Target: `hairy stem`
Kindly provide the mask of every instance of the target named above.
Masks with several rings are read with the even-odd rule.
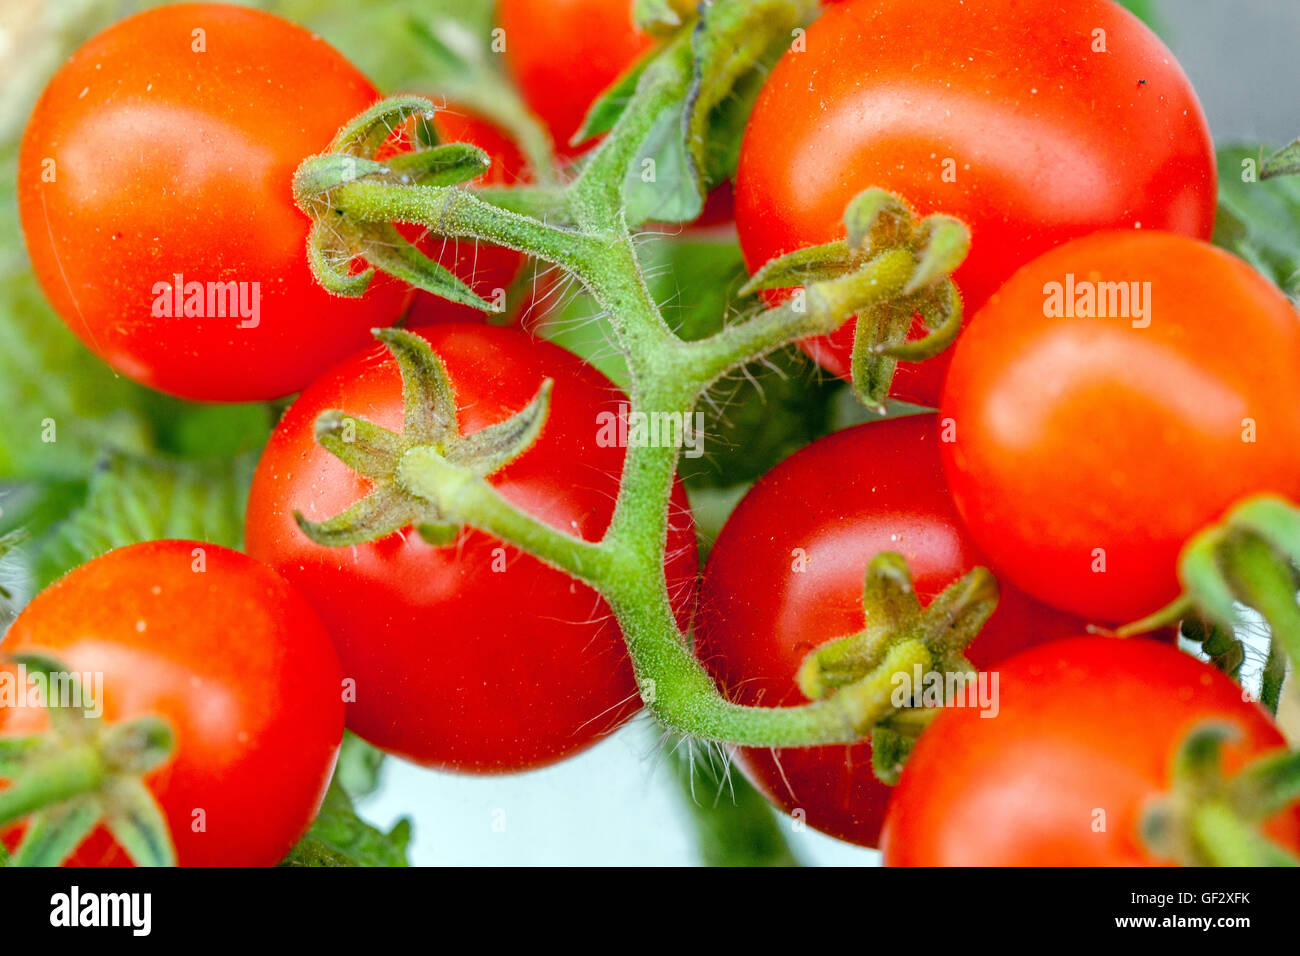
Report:
[[[695,71],[690,30],[682,30],[643,71],[636,92],[609,134],[589,155],[580,176],[566,187],[491,188],[478,192],[462,186],[391,184],[371,179],[345,182],[321,193],[317,215],[337,215],[356,223],[402,222],[422,225],[446,237],[478,239],[520,250],[569,270],[604,309],[631,374],[630,402],[637,413],[688,417],[710,383],[795,339],[830,332],[860,309],[914,292],[909,283],[934,281],[916,248],[885,249],[839,278],[824,276],[803,295],[702,341],[685,343],[668,326],[647,285],[625,215],[625,186],[641,169],[640,154],[656,125],[689,95]],[[525,550],[592,586],[606,598],[620,623],[644,700],[661,722],[680,733],[742,745],[776,747],[855,743],[877,722],[894,720],[893,677],[934,663],[921,642],[905,640],[888,651],[878,669],[825,698],[799,706],[748,708],[727,700],[697,660],[673,611],[663,565],[679,448],[636,444],[628,448],[613,518],[601,543],[584,542],[516,510],[485,480],[452,465],[432,448],[407,451],[397,477],[407,492],[430,501],[453,522],[471,525]]]
[[[494,202],[484,200],[470,190],[454,186],[399,186],[370,181],[359,181],[338,187],[331,196],[331,203],[337,212],[356,222],[400,222],[426,226],[440,235],[452,238],[474,238],[526,252],[563,266],[581,277],[604,250],[600,245],[582,233],[543,222],[535,216],[505,208],[499,191],[493,194]],[[523,209],[529,194],[521,192],[515,195],[514,205]]]

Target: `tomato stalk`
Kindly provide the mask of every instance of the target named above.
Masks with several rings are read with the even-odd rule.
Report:
[[[449,238],[482,240],[558,264],[576,277],[604,309],[630,372],[629,401],[635,413],[689,416],[710,385],[749,362],[802,337],[832,332],[852,316],[891,308],[896,301],[933,304],[937,331],[959,309],[948,277],[966,256],[970,235],[964,224],[940,215],[918,221],[900,200],[874,189],[863,194],[846,210],[846,240],[777,261],[759,275],[749,293],[775,282],[804,286],[804,294],[700,341],[684,342],[673,333],[647,286],[627,219],[624,188],[656,123],[692,86],[698,51],[711,24],[729,24],[720,8],[731,8],[733,29],[745,16],[745,5],[725,0],[696,31],[682,30],[643,68],[635,93],[573,182],[560,190],[497,187],[485,192],[404,175],[404,170],[460,168],[461,183],[480,173],[471,154],[385,164],[371,161],[387,130],[433,106],[409,97],[378,105],[345,128],[326,155],[307,160],[297,175],[299,204],[318,221],[312,267],[342,294],[358,294],[349,255],[391,272],[393,234],[377,242],[367,230],[406,222]],[[620,624],[643,700],[659,720],[680,734],[762,748],[854,743],[895,712],[890,699],[895,676],[931,667],[937,654],[922,641],[905,637],[886,650],[877,665],[815,702],[789,707],[745,707],[727,700],[697,660],[671,609],[664,566],[670,500],[680,449],[672,444],[629,446],[613,517],[601,542],[581,541],[521,512],[495,492],[484,470],[448,451],[454,438],[411,435],[389,437],[360,470],[379,474],[381,521],[359,507],[319,525],[302,521],[304,531],[321,541],[342,543],[392,532],[393,522],[474,526],[590,584],[608,601]],[[464,296],[458,280],[407,259],[398,275],[440,295]],[[438,360],[398,357],[405,381]],[[330,441],[344,411],[323,416],[317,431]],[[356,453],[326,444],[342,459]],[[333,259],[321,251],[331,241]]]

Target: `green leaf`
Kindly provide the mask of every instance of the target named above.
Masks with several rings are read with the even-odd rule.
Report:
[[[1266,159],[1260,168],[1260,179],[1268,179],[1281,176],[1295,175],[1300,172],[1300,138]]]
[[[68,479],[85,475],[103,448],[141,453],[151,444],[150,428],[141,413],[143,389],[116,375],[76,339],[48,305],[33,276],[27,273],[0,280],[0,406],[6,410],[0,426],[0,476]]]
[[[1127,8],[1147,24],[1154,32],[1162,32],[1162,24],[1156,13],[1156,5],[1155,0],[1120,0],[1121,4]]]
[[[701,20],[691,32],[689,50],[674,40],[639,73],[637,96],[645,93],[648,84],[658,84],[667,90],[673,104],[661,110],[645,136],[625,183],[628,223],[634,226],[650,222],[688,222],[698,217],[707,191],[734,174],[747,118],[770,68],[790,46],[795,28],[811,19],[820,7],[814,0],[715,0],[700,6]],[[592,128],[611,127],[621,113],[612,99],[599,105]],[[610,92],[623,95],[625,87]]]
[[[688,96],[686,136],[704,191],[734,174],[741,140],[752,106],[771,68],[790,47],[796,29],[812,20],[821,10],[816,0],[716,0],[700,7],[701,20],[693,35],[694,76]]]
[[[703,191],[698,182],[695,163],[682,136],[685,108],[683,103],[660,114],[644,141],[638,158],[629,170],[625,185],[626,216],[629,226],[635,227],[650,222],[690,222],[699,216],[703,206]]]
[[[805,355],[792,347],[770,355],[766,361],[749,366],[743,375],[735,376],[717,384],[699,409],[705,416],[703,455],[679,459],[679,473],[690,487],[725,487],[755,480],[798,449],[831,430],[830,410],[832,397],[845,386],[822,372]]]
[[[1246,260],[1294,298],[1300,292],[1300,177],[1281,177],[1265,181],[1256,181],[1263,151],[1259,146],[1230,146],[1219,151],[1219,213],[1213,242]]]
[[[280,866],[408,866],[407,851],[411,833],[410,821],[406,819],[400,820],[390,832],[385,833],[362,820],[355,812],[351,799],[337,781],[330,787],[319,815],[309,831],[282,862]]]
[[[335,772],[335,782],[354,800],[373,793],[378,787],[381,768],[385,758],[384,753],[349,731],[345,731]]]
[[[600,95],[591,107],[574,139],[575,143],[581,143],[610,131],[622,116],[650,60],[659,52],[655,49],[641,59]]]
[[[240,452],[261,449],[273,423],[270,406],[262,404],[209,405],[186,402],[148,390],[113,372],[79,342],[52,311],[30,273],[0,281],[0,406],[8,410],[0,424],[0,478],[37,479],[72,490],[107,452],[141,455],[156,450],[181,457],[224,458]],[[7,526],[1,512],[0,527]]]
[[[142,398],[143,410],[153,430],[152,450],[164,456],[199,461],[227,460],[237,456],[260,453],[279,417],[276,406],[269,403],[225,404],[203,404],[185,401],[148,390]]]
[[[70,569],[112,549],[134,543],[167,538],[204,541],[237,549],[241,546],[244,506],[254,464],[253,456],[243,456],[231,462],[201,463],[118,455],[107,459],[92,477],[86,502],[39,543],[35,565],[38,585],[43,587]]]

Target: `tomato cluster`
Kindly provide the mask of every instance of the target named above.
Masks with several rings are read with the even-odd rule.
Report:
[[[1220,769],[1229,775],[1286,747],[1280,731],[1229,677],[1162,640],[1081,635],[1150,615],[1179,596],[1178,556],[1196,533],[1255,495],[1300,501],[1300,321],[1292,302],[1246,263],[1212,246],[1217,171],[1207,123],[1188,79],[1155,34],[1111,0],[849,0],[829,5],[767,78],[746,126],[735,173],[737,237],[751,271],[796,250],[845,238],[845,208],[867,188],[887,189],[920,214],[946,213],[969,226],[972,253],[954,274],[968,317],[952,352],[902,369],[892,392],[931,411],[842,429],[797,451],[749,489],[720,532],[701,575],[690,501],[676,481],[659,536],[666,610],[724,696],[750,708],[793,707],[861,686],[902,633],[923,634],[934,668],[979,672],[980,707],[945,698],[936,714],[911,692],[854,745],[739,749],[742,770],[776,807],[837,838],[881,849],[888,865],[1169,863],[1143,836],[1144,814],[1184,783],[1175,768],[1179,748],[1210,722],[1232,728]],[[549,396],[544,423],[475,476],[519,515],[580,542],[601,542],[622,503],[627,449],[598,439],[599,422],[626,416],[628,396],[578,356],[378,274],[361,297],[330,296],[314,280],[304,252],[313,220],[294,203],[293,172],[380,97],[368,80],[319,38],[268,14],[213,3],[161,8],[126,20],[89,41],[54,77],[28,123],[19,162],[20,212],[34,271],[61,318],[108,365],[152,388],[192,399],[251,402],[300,393],[276,426],[253,478],[245,522],[246,555],[190,541],[160,541],[117,549],[75,570],[31,601],[3,640],[6,655],[42,655],[75,672],[102,674],[103,724],[161,717],[173,738],[164,763],[132,770],[103,732],[106,795],[129,777],[157,801],[181,864],[274,864],[302,836],[320,806],[345,725],[381,749],[432,768],[474,773],[523,772],[575,755],[655,700],[638,681],[610,595],[486,531],[431,519],[401,470],[431,415],[447,460],[522,421],[538,395]],[[500,0],[506,66],[568,165],[593,146],[575,138],[595,100],[656,47],[627,0]],[[535,175],[510,137],[485,118],[453,106],[397,130],[379,158],[399,156],[423,135],[480,146],[493,165],[466,188],[519,186]],[[405,223],[402,233],[486,298],[517,283],[525,256],[513,249],[427,237]],[[117,864],[133,858],[110,812],[69,857],[77,864]],[[856,319],[801,346],[832,374],[848,377]],[[67,733],[58,712],[0,706],[0,737]],[[1256,823],[1278,845],[1300,850],[1300,812],[1291,807]],[[973,641],[954,644],[959,611],[988,603]],[[818,655],[830,646],[857,648],[839,674]],[[422,390],[416,372],[446,391],[445,408]],[[985,582],[988,568],[1002,581],[995,610]],[[31,822],[0,833],[16,849]]]

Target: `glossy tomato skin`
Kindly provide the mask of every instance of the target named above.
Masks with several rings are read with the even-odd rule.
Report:
[[[399,432],[403,424],[402,392],[397,366],[378,346],[343,364],[302,394],[275,431],[253,480],[246,532],[248,551],[278,570],[297,586],[326,621],[357,694],[348,714],[349,727],[376,745],[428,766],[472,772],[509,772],[540,766],[576,753],[626,720],[641,705],[621,634],[608,606],[588,587],[483,533],[467,529],[451,547],[433,547],[410,530],[370,544],[336,550],[315,545],[295,525],[293,510],[320,521],[348,508],[368,490],[369,484],[313,442],[313,423],[322,410],[339,409]],[[510,329],[473,324],[444,324],[418,330],[444,362],[457,399],[462,435],[504,420],[526,406],[547,376],[555,381],[549,415],[541,436],[527,452],[489,479],[506,499],[553,526],[595,541],[611,519],[625,451],[597,444],[602,412],[617,414],[623,397],[605,377],[559,347]],[[667,567],[674,605],[687,623],[698,561],[688,505],[680,487],[673,496]]]
[[[749,705],[794,705],[806,702],[794,679],[805,655],[828,640],[858,632],[867,624],[862,606],[865,569],[876,553],[895,550],[908,560],[923,604],[972,568],[987,563],[962,529],[944,484],[934,414],[857,425],[821,439],[793,455],[762,478],[732,514],[711,551],[702,582],[696,637],[698,656],[737,702]],[[870,742],[855,745],[782,750],[740,749],[737,759],[747,775],[771,801],[790,814],[802,810],[810,827],[867,847],[875,845],[890,790],[872,774]],[[1004,587],[998,609],[969,650],[975,666],[989,665],[1028,645],[1078,632],[1082,623],[1034,602],[1012,587]]]
[[[571,144],[594,101],[653,46],[653,39],[635,25],[632,0],[498,0],[496,21],[505,33],[505,63],[531,109],[546,124],[561,155],[573,156],[583,151],[587,144]]]
[[[86,42],[50,81],[27,126],[19,158],[19,208],[32,266],[53,306],[81,340],[117,370],[153,388],[192,399],[234,401],[274,398],[297,391],[328,367],[365,344],[370,327],[390,325],[400,314],[408,292],[395,281],[379,277],[360,300],[331,296],[312,280],[304,251],[311,221],[293,204],[292,176],[303,159],[323,151],[343,124],[379,99],[370,82],[331,47],[304,29],[266,13],[220,4],[189,4],[154,9],[126,19]],[[202,317],[179,310],[166,290],[178,277],[204,285]],[[246,312],[207,303],[207,283],[242,283]]]
[[[833,5],[807,30],[806,51],[786,53],[763,89],[746,129],[737,178],[736,216],[743,250],[751,271],[783,253],[844,237],[844,208],[861,190],[878,186],[900,194],[920,215],[943,212],[965,220],[973,232],[971,254],[955,276],[970,316],[1017,268],[1055,245],[1102,228],[1162,229],[1208,239],[1213,227],[1216,199],[1215,159],[1205,118],[1191,86],[1171,53],[1138,19],[1109,0],[1005,0],[913,2],[909,0],[851,0]],[[947,361],[943,356],[919,366],[901,366],[894,394],[927,405],[936,405]],[[834,374],[848,377],[853,321],[830,337],[808,341],[808,352]],[[1093,52],[1103,30],[1107,52]]]
[[[895,866],[1147,866],[1169,862],[1155,858],[1139,839],[1138,826],[1143,809],[1169,791],[1171,762],[1190,729],[1206,720],[1226,723],[1241,733],[1225,750],[1225,770],[1231,775],[1246,761],[1286,746],[1283,736],[1257,705],[1243,701],[1241,688],[1217,670],[1173,648],[1142,639],[1076,637],[1027,650],[998,666],[1000,710],[995,718],[983,720],[975,710],[953,708],[940,715],[917,743],[891,800],[882,836],[884,863]],[[1271,819],[1267,833],[1294,852],[1300,847],[1300,811],[1293,808]]]
[[[975,538],[1007,578],[1044,601],[1101,622],[1124,622],[1152,613],[1177,596],[1176,557],[1189,538],[1245,496],[1268,492],[1300,501],[1300,317],[1280,291],[1242,261],[1209,245],[1166,233],[1103,233],[1060,247],[1022,269],[971,322],[956,348],[941,412],[955,440],[943,444],[946,470],[957,506]],[[1066,285],[1070,275],[1079,290],[1083,283],[1149,283],[1150,318],[1045,317],[1048,284]]]
[[[227,866],[272,865],[280,861],[312,823],[328,784],[342,736],[344,719],[339,662],[316,612],[279,575],[245,555],[211,544],[172,540],[149,542],[115,550],[78,568],[35,597],[11,627],[0,646],[3,655],[42,651],[79,673],[102,673],[103,718],[110,722],[148,715],[162,716],[171,726],[177,743],[172,758],[145,779],[166,814],[180,865]],[[130,865],[125,854],[102,828],[92,833],[68,862],[72,865]],[[44,732],[48,727],[47,712],[42,708],[0,707],[0,736]],[[13,846],[18,835],[11,830],[5,841]],[[14,670],[12,663],[0,663],[0,672]]]
[[[492,165],[488,172],[471,183],[475,186],[497,186],[517,184],[528,180],[527,161],[516,144],[494,123],[458,105],[452,104],[436,112],[432,125],[441,143],[465,142],[478,147],[489,155]],[[500,290],[508,292],[523,268],[525,257],[515,250],[479,242],[452,240],[431,235],[424,243],[426,252],[468,284],[478,295],[493,303]],[[488,313],[418,290],[412,298],[406,321],[413,326],[450,321],[483,321]],[[512,311],[515,304],[506,301],[506,310]]]

